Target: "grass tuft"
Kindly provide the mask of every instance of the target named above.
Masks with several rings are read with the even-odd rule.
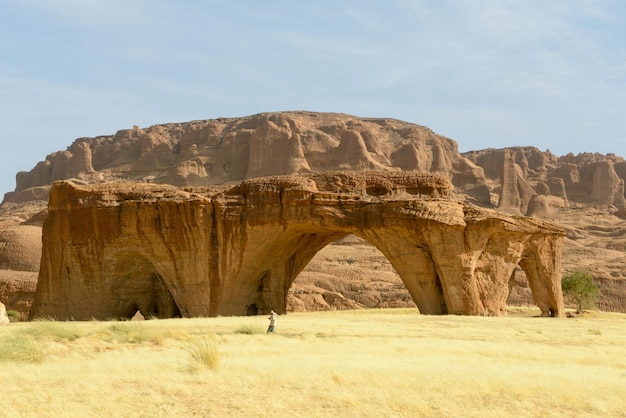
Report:
[[[41,345],[31,337],[20,335],[15,335],[0,340],[0,361],[9,361],[25,363],[34,363],[32,364],[42,363],[45,358],[45,354]]]
[[[245,325],[240,327],[235,330],[235,334],[244,334],[248,335],[257,334],[261,334],[265,333],[265,332],[264,328],[260,327],[258,327]]]
[[[29,327],[21,329],[20,333],[38,340],[51,340],[57,342],[67,342],[76,340],[82,336],[82,332],[76,324],[70,322],[68,323],[52,321],[52,322],[37,321],[33,323]]]
[[[7,313],[8,319],[9,317],[10,322],[19,322],[20,314],[18,311],[14,310],[8,310]]]
[[[192,364],[192,371],[199,367],[211,369],[215,369],[219,366],[220,360],[220,356],[218,348],[218,344],[214,335],[206,335],[202,336],[198,336],[192,339],[187,346],[187,350],[191,356]]]
[[[150,342],[157,344],[161,343],[160,342],[156,335],[151,335],[143,324],[134,322],[123,321],[123,322],[114,323],[108,327],[108,335],[106,335],[104,339],[110,341],[114,341],[118,343],[139,344]]]

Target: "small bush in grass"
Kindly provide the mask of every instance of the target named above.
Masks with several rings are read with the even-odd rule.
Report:
[[[20,315],[18,311],[12,310],[8,310],[7,313],[8,319],[9,317],[10,322],[19,322],[19,319]]]
[[[30,337],[21,335],[16,335],[1,339],[0,340],[0,361],[10,361],[28,363],[40,363],[45,359],[45,355],[42,346]]]
[[[220,358],[218,347],[218,343],[213,335],[196,337],[190,341],[187,347],[187,350],[191,356],[192,362],[192,366],[215,369],[219,366]]]
[[[248,326],[242,326],[235,330],[235,334],[245,334],[249,335],[256,334],[261,334],[265,333],[265,331],[262,327]]]
[[[584,308],[591,308],[595,307],[599,293],[599,287],[594,281],[593,275],[585,271],[577,270],[562,278],[562,288],[564,296],[565,296],[575,302],[577,308],[576,313],[581,314]]]

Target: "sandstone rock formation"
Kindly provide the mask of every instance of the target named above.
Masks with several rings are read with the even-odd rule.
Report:
[[[0,222],[0,269],[5,270],[28,271],[34,272],[38,271],[39,267],[41,252],[41,230],[38,226],[20,225],[10,221]]]
[[[495,207],[504,212],[527,215],[537,208],[536,196],[552,196],[562,199],[562,203],[608,204],[621,208],[626,205],[624,183],[626,176],[626,160],[615,155],[583,154],[557,157],[548,150],[544,152],[534,147],[516,147],[459,153],[457,142],[432,132],[429,128],[393,119],[360,118],[348,115],[299,111],[268,113],[238,118],[229,118],[158,125],[143,129],[137,127],[119,131],[115,135],[78,139],[66,150],[53,153],[30,171],[17,173],[15,191],[5,195],[4,203],[46,201],[51,182],[62,179],[72,179],[86,184],[118,180],[132,180],[186,186],[201,186],[221,184],[235,184],[249,178],[274,175],[292,175],[310,172],[363,169],[430,172],[450,178],[456,191],[480,206]],[[542,201],[538,203],[549,209],[561,203]]]
[[[9,309],[18,311],[21,319],[27,319],[31,304],[34,297],[42,250],[41,237],[41,226],[24,224],[23,220],[27,215],[22,216],[5,216],[0,219],[0,302],[4,303]],[[11,212],[16,215],[19,211]]]
[[[41,226],[44,213],[28,219],[45,207],[53,180],[68,179],[84,185],[115,180],[170,184],[180,186],[232,185],[257,176],[358,169],[371,169],[394,172],[430,171],[451,179],[457,197],[482,207],[493,208],[506,214],[532,216],[566,226],[567,236],[564,242],[563,266],[566,271],[582,268],[590,269],[602,286],[598,307],[626,312],[626,260],[626,213],[623,184],[626,177],[626,162],[619,156],[586,153],[559,157],[533,147],[516,147],[459,153],[456,142],[435,133],[425,127],[392,119],[360,118],[351,115],[299,111],[261,114],[245,117],[174,123],[122,130],[113,135],[78,139],[65,150],[50,154],[30,171],[18,173],[16,190],[6,195],[0,212],[21,217],[12,227]],[[315,256],[291,289],[291,309],[332,309],[340,307],[404,306],[411,301],[399,277],[392,271],[385,275],[387,289],[369,287],[356,294],[352,289],[356,285],[341,274],[353,275],[356,267],[339,269],[328,263],[317,263]],[[1,292],[23,283],[27,286],[16,300],[23,306],[31,291],[23,271],[0,269],[0,297],[10,309],[16,309]],[[11,265],[34,265],[33,259],[22,260],[15,250]],[[514,286],[511,295],[528,295],[528,291]],[[376,276],[377,272],[361,270],[365,276]],[[351,244],[357,255],[362,244]],[[519,285],[524,286],[526,278],[520,276]],[[388,263],[385,270],[394,270]],[[339,247],[330,244],[328,250]],[[369,264],[365,260],[359,268]]]
[[[27,320],[29,316],[29,312],[33,302],[38,278],[38,272],[29,272],[9,270],[0,270],[0,300],[10,310],[18,311],[20,321]]]
[[[530,217],[529,206],[535,196],[552,196],[563,200],[557,207],[565,207],[569,202],[598,205],[613,205],[621,209],[626,203],[624,192],[624,182],[626,178],[626,160],[613,154],[603,155],[587,153],[576,155],[571,154],[561,157],[556,157],[549,151],[543,152],[533,147],[515,147],[503,149],[491,149],[469,152],[462,155],[483,169],[490,189],[497,197],[497,207],[504,211],[526,214]]]
[[[510,279],[518,265],[526,273],[532,294],[543,315],[564,315],[560,281],[561,274],[560,257],[564,231],[549,223],[528,218],[504,216],[495,211],[476,207],[451,198],[452,188],[448,180],[430,174],[350,171],[249,179],[235,186],[180,189],[168,186],[111,183],[83,186],[64,181],[53,185],[43,236],[43,256],[35,300],[31,312],[32,317],[44,315],[61,319],[130,318],[139,310],[145,316],[205,316],[259,314],[273,309],[281,313],[286,312],[288,291],[297,275],[321,248],[351,233],[363,238],[380,250],[397,271],[420,311],[425,314],[505,315]]]
[[[5,325],[10,323],[9,317],[8,317],[5,305],[4,304],[0,302],[0,325]]]
[[[455,141],[436,134],[428,128],[392,119],[364,119],[342,114],[303,112],[281,112],[262,114],[240,118],[225,118],[176,124],[155,125],[146,129],[135,128],[119,131],[116,135],[77,139],[67,150],[51,154],[30,171],[18,173],[16,191],[5,195],[5,201],[14,203],[47,198],[46,193],[53,181],[63,179],[79,179],[87,183],[130,179],[183,186],[202,186],[214,184],[234,184],[249,178],[274,175],[291,175],[310,172],[363,169],[401,171],[428,171],[443,174],[451,178],[457,190],[489,198],[482,170],[460,154]]]

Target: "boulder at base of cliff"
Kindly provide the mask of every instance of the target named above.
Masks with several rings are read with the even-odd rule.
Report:
[[[567,207],[567,201],[557,196],[545,195],[534,195],[530,200],[526,214],[526,216],[548,219],[552,217],[555,213],[557,211],[562,208]]]
[[[8,317],[6,309],[4,304],[0,302],[0,325],[5,325],[10,323],[10,321]]]

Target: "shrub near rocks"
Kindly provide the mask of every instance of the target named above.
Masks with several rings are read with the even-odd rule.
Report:
[[[10,322],[19,322],[20,313],[18,311],[12,310],[8,310],[7,313],[8,319],[9,317]]]
[[[593,277],[590,273],[581,270],[577,270],[572,273],[562,278],[562,289],[564,295],[576,304],[576,314],[582,314],[584,308],[591,308],[595,307],[599,293],[599,286],[594,282]]]

